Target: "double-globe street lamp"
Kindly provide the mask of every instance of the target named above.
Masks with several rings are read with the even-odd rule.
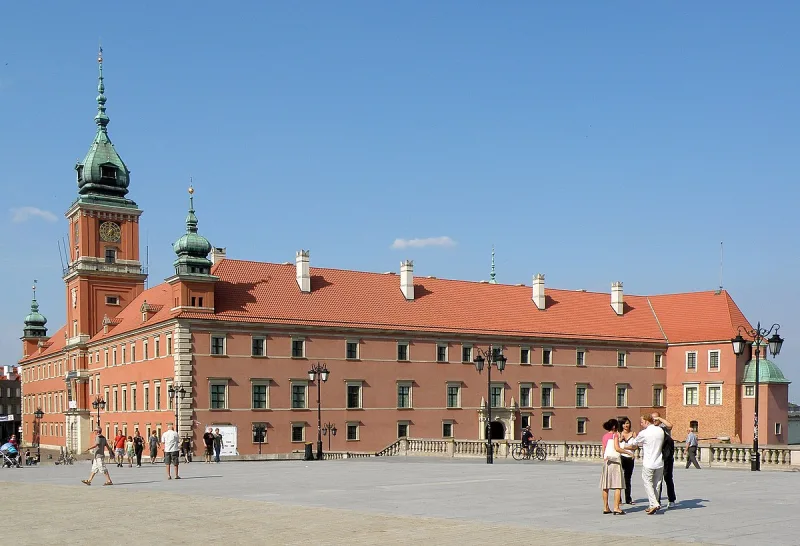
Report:
[[[180,435],[179,422],[179,400],[184,398],[187,392],[187,391],[183,386],[178,383],[174,383],[176,384],[171,384],[168,388],[168,394],[173,403],[175,411],[175,431]]]
[[[92,403],[92,407],[97,411],[97,424],[96,428],[101,429],[100,418],[100,410],[105,410],[106,404],[105,400],[101,397],[98,396]]]
[[[478,353],[474,359],[475,367],[480,374],[486,365],[487,369],[487,411],[485,435],[486,436],[487,464],[493,464],[493,446],[491,436],[491,414],[492,406],[491,371],[493,363],[496,366],[499,372],[503,372],[507,359],[503,355],[500,349],[496,349],[490,346],[486,351],[476,347],[474,350]]]
[[[753,338],[753,343],[756,347],[755,356],[754,416],[754,424],[753,447],[751,454],[751,471],[760,471],[759,438],[759,411],[760,357],[761,345],[765,339],[768,345],[769,351],[774,357],[779,354],[784,340],[778,335],[780,324],[774,324],[768,329],[762,328],[759,321],[757,327],[752,330],[740,326],[736,337],[731,340],[734,353],[738,356],[744,354],[748,341],[741,335],[743,331],[749,337]]]
[[[35,430],[37,453],[37,464],[41,463],[40,443],[41,425],[41,421],[44,415],[44,413],[41,408],[37,408],[34,413],[35,421]]]
[[[331,452],[331,438],[336,435],[337,431],[336,425],[328,422],[322,426],[322,434],[327,435],[328,439],[328,451]]]
[[[312,366],[308,373],[309,380],[312,382],[316,381],[318,393],[318,427],[317,450],[316,460],[322,460],[323,456],[322,439],[321,408],[321,384],[327,381],[329,372],[326,366],[326,364],[318,362]]]

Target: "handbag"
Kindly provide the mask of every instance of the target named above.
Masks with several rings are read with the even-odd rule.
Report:
[[[611,462],[620,462],[620,454],[616,450],[614,446],[614,439],[613,437],[608,441],[606,443],[604,453],[604,459]]]

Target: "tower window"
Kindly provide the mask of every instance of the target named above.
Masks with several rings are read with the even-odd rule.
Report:
[[[83,180],[83,167],[82,165],[78,165],[77,168],[77,179],[79,182]]]
[[[105,251],[105,263],[115,263],[116,259],[116,250],[114,249],[107,248]]]
[[[117,296],[106,296],[106,304],[111,305],[119,305],[119,297]]]
[[[117,179],[117,169],[111,166],[101,166],[100,168],[101,178],[113,179]]]

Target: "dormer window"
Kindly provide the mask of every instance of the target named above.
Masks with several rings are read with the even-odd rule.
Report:
[[[110,264],[111,264],[115,263],[116,259],[116,250],[114,249],[107,248],[105,251],[105,263]]]
[[[101,178],[108,179],[117,179],[117,169],[112,166],[101,166],[100,169]]]

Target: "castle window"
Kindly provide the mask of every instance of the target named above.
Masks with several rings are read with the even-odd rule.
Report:
[[[112,166],[101,166],[100,169],[101,178],[113,179],[117,179],[117,169]]]
[[[82,181],[83,179],[83,167],[82,165],[78,165],[76,171],[77,169],[77,178],[78,182]]]
[[[106,296],[106,304],[111,305],[119,305],[119,297],[117,296]]]
[[[107,248],[105,251],[105,263],[115,263],[116,257],[116,250],[114,249]]]

